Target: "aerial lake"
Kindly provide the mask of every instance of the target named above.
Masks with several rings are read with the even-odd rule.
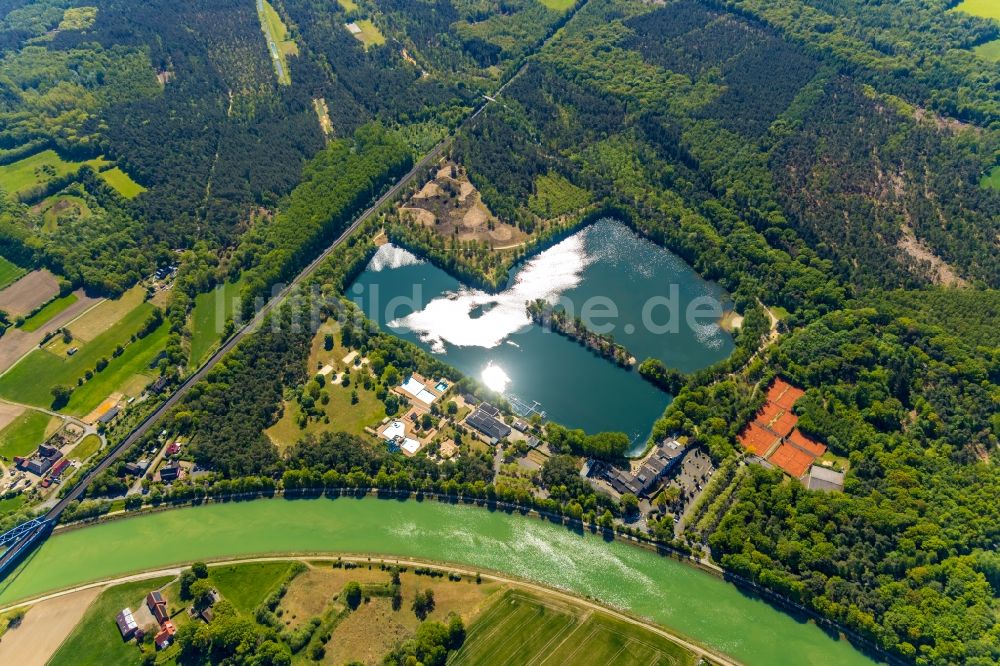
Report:
[[[539,299],[563,305],[568,312],[585,318],[592,328],[603,326],[640,361],[654,356],[669,366],[688,373],[726,358],[733,349],[733,340],[716,322],[721,311],[706,315],[728,303],[724,289],[699,277],[681,258],[642,238],[621,223],[607,218],[587,227],[513,268],[506,288],[497,295],[465,286],[442,270],[391,243],[381,247],[347,294],[373,320],[399,337],[418,344],[468,376],[474,376],[515,403],[544,413],[549,419],[590,432],[621,431],[633,438],[633,453],[641,452],[652,425],[672,399],[632,370],[623,369],[561,335],[534,324],[526,313],[525,303]]]

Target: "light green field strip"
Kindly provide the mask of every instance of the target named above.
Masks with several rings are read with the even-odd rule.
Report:
[[[101,178],[120,194],[127,199],[132,199],[147,189],[137,183],[126,173],[121,168],[117,166],[109,170],[100,173]]]

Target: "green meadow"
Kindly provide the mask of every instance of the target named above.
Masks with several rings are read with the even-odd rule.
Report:
[[[25,456],[33,451],[45,439],[50,427],[56,419],[48,414],[32,410],[26,410],[0,432],[0,455],[10,459],[16,456]]]
[[[138,374],[154,374],[149,366],[165,346],[168,331],[165,323],[145,338],[130,343],[130,337],[140,329],[154,307],[148,303],[143,303],[89,342],[79,342],[79,351],[71,357],[61,350],[57,353],[44,349],[35,350],[0,378],[0,396],[40,407],[49,407],[52,402],[51,388],[58,385],[74,387],[73,395],[63,411],[80,416],[85,415],[100,404],[106,397]],[[79,387],[76,382],[88,370],[93,370],[101,358],[108,359],[108,365],[103,371],[94,373],[93,378]],[[118,345],[126,346],[124,353],[115,359],[113,353]]]
[[[192,367],[197,367],[219,343],[227,319],[234,315],[242,283],[238,281],[225,283],[208,292],[196,296],[191,318],[190,363]]]
[[[98,170],[110,163],[101,157],[83,162],[65,160],[52,149],[48,149],[12,163],[0,166],[0,186],[10,194],[15,195],[29,192],[34,188],[57,178],[76,172],[84,165],[88,165]]]
[[[26,270],[20,267],[0,255],[0,289],[7,287],[26,273]]]
[[[78,300],[78,296],[74,293],[70,293],[65,296],[54,299],[40,309],[25,321],[21,328],[26,331],[36,331],[57,315],[63,311]]]
[[[120,194],[127,199],[132,199],[147,189],[137,183],[125,172],[118,166],[100,173],[103,180]]]

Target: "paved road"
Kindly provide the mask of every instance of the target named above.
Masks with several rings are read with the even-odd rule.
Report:
[[[246,558],[211,562],[208,567],[225,565],[267,562],[283,562],[294,560],[306,563],[336,559],[364,564],[368,563],[398,565],[408,567],[425,567],[446,572],[453,572],[471,578],[478,574],[484,579],[528,590],[540,596],[559,599],[567,603],[603,613],[626,623],[647,629],[680,645],[698,656],[724,666],[739,666],[739,662],[728,656],[694,643],[659,625],[615,610],[607,606],[545,586],[524,580],[510,578],[477,570],[406,558],[389,558],[382,556],[371,556],[347,555],[334,557],[328,554],[316,556],[279,556]],[[161,577],[179,575],[184,567],[170,567],[86,584],[42,596],[0,609],[0,613],[68,595],[84,590]]]

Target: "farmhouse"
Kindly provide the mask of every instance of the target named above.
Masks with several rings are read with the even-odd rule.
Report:
[[[123,639],[127,641],[134,637],[138,629],[138,625],[134,617],[130,608],[124,608],[116,617],[116,623]]]
[[[148,593],[146,597],[146,604],[158,624],[162,625],[170,619],[167,610],[167,599],[158,591],[155,590]]]
[[[154,636],[154,643],[158,649],[162,650],[170,645],[176,632],[176,628],[170,620],[167,620],[162,623],[160,631]]]

